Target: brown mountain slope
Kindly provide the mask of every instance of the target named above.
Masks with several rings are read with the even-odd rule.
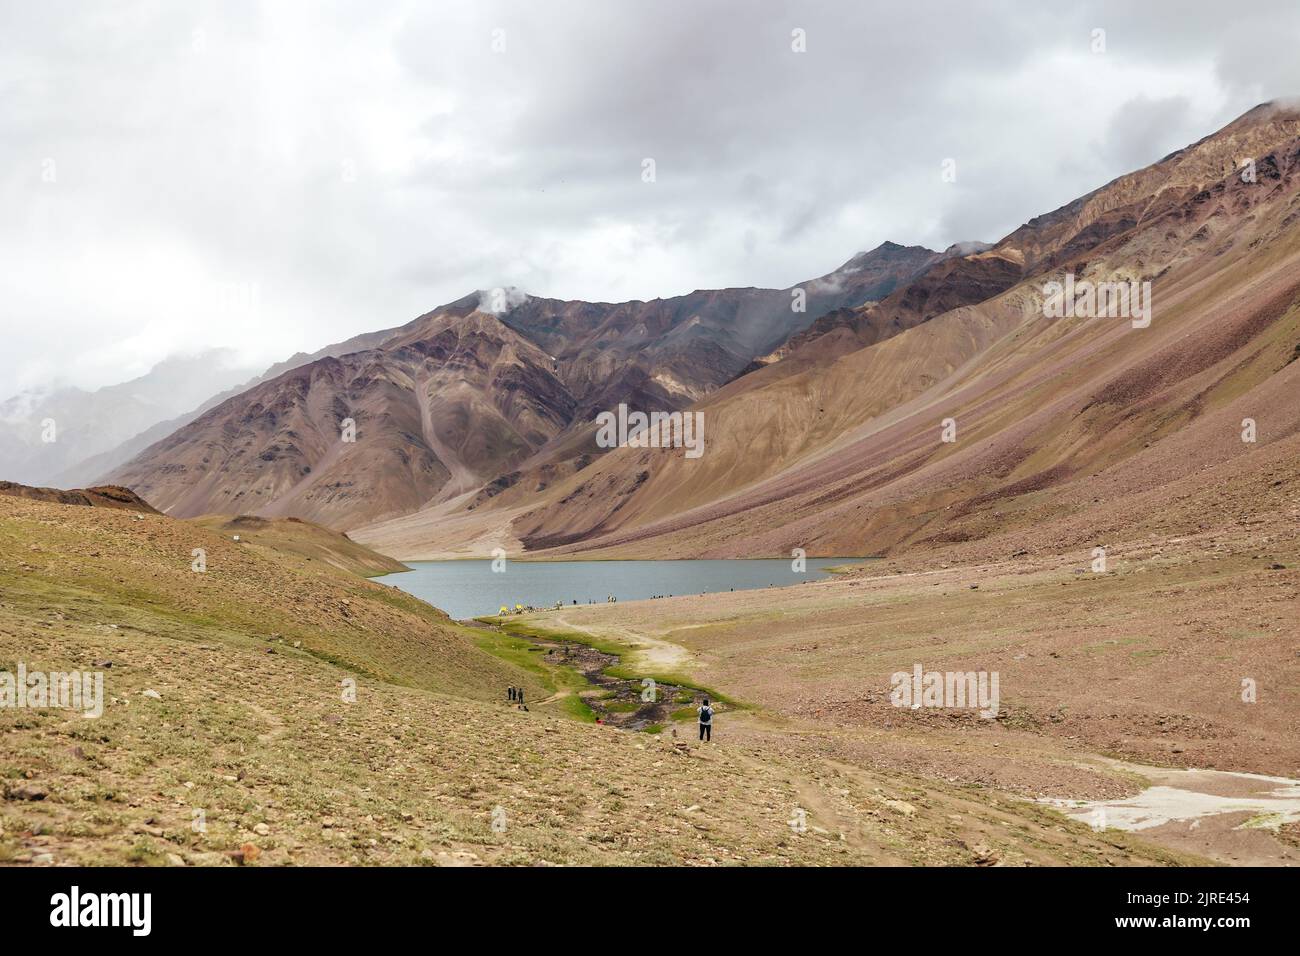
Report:
[[[54,484],[62,486],[100,480],[101,476],[109,475],[154,444],[162,440],[228,399],[294,369],[323,358],[336,357],[376,346],[400,330],[388,329],[356,336],[342,342],[332,344],[311,354],[298,353],[286,360],[275,364],[260,375],[210,397],[181,415],[156,423],[107,450],[94,455],[59,473],[53,479]]]
[[[585,432],[596,412],[626,402],[636,407],[679,408],[733,380],[756,357],[826,311],[882,296],[923,269],[938,254],[888,243],[805,285],[805,311],[796,310],[791,290],[735,289],[697,292],[671,299],[613,304],[530,298],[509,289],[476,293],[406,324],[322,350],[314,361],[289,360],[288,369],[234,396],[155,443],[112,473],[113,480],[138,490],[178,517],[214,513],[304,517],[344,529],[472,493],[485,497],[517,483],[532,489],[568,476],[589,462],[598,449],[570,439]],[[343,422],[350,418],[356,423],[355,443],[342,442]]]
[[[424,317],[377,348],[310,363],[234,397],[149,449],[118,472],[118,480],[142,492],[167,512],[179,516],[247,512],[273,517],[296,515],[343,528],[360,520],[414,510],[445,489],[453,492],[473,487],[539,448],[565,425],[572,411],[572,398],[550,370],[548,356],[489,315],[475,311],[467,315],[439,314]],[[355,441],[344,441],[345,422],[355,422]]]
[[[1300,118],[1293,110],[1256,109],[1222,132],[1018,230],[993,249],[968,258],[1051,266],[1000,294],[941,313],[882,342],[844,354],[817,354],[815,341],[774,365],[742,378],[697,404],[707,423],[707,452],[694,461],[673,450],[621,448],[547,491],[540,503],[512,502],[509,514],[479,516],[480,528],[505,516],[508,535],[528,548],[654,556],[780,554],[795,546],[820,554],[859,554],[915,545],[1038,532],[1043,524],[1095,503],[1114,508],[1159,480],[1170,494],[1205,467],[1288,440],[1296,428],[1295,389],[1300,252]],[[1068,270],[1098,282],[1115,276],[1153,280],[1154,320],[1149,328],[1133,328],[1128,318],[1044,318],[1042,283]],[[397,529],[364,529],[361,539],[402,552],[419,538],[409,518]],[[1256,444],[1240,441],[1241,421],[1249,416],[1259,423]],[[1249,183],[1235,171],[1243,156],[1255,159],[1257,177]],[[955,419],[957,441],[941,442],[940,422]],[[928,290],[923,300],[955,290]],[[934,268],[917,282],[932,283]],[[906,288],[888,298],[907,300]]]
[[[1137,227],[1149,228],[1166,215],[1176,221],[1205,186],[1239,174],[1242,162],[1259,158],[1257,174],[1266,176],[1275,171],[1266,157],[1295,132],[1295,110],[1264,103],[1214,134],[1143,169],[1122,177],[1051,213],[1034,218],[995,245],[963,254],[955,247],[933,261],[912,280],[883,301],[832,311],[795,336],[780,350],[788,355],[808,346],[824,358],[864,347],[951,309],[988,300],[1025,278],[1069,267],[1081,273],[1089,255],[1103,253],[1111,239],[1127,237]],[[1149,276],[1140,259],[1132,263],[1137,271]]]
[[[678,407],[711,392],[740,374],[754,361],[827,312],[881,299],[928,267],[940,254],[919,246],[905,247],[888,241],[871,251],[860,253],[831,273],[784,290],[749,288],[695,291],[687,295],[645,302],[637,301],[614,305],[530,299],[504,316],[505,321],[555,354],[566,381],[583,400],[584,411],[608,409],[622,399],[604,384],[630,365],[642,369],[667,392],[667,407]],[[795,289],[802,293],[804,311],[793,310]]]
[[[773,356],[781,360],[800,353],[815,355],[822,362],[832,355],[844,354],[875,343],[951,309],[985,300],[1015,284],[1022,276],[1022,269],[1017,262],[977,244],[969,251],[965,246],[954,246],[941,256],[937,256],[911,280],[880,301],[830,312],[787,341]]]

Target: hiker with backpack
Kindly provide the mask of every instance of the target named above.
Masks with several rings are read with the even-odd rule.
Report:
[[[711,742],[711,725],[713,714],[713,709],[708,698],[704,698],[702,705],[697,708],[699,716],[699,737],[700,741],[704,741]]]

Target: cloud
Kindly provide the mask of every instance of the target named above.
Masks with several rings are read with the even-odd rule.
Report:
[[[1300,67],[1284,45],[1300,31],[1300,9],[1274,8],[1267,32],[1209,2],[1082,3],[1063,8],[1030,2],[807,5],[769,0],[636,4],[449,2],[250,2],[174,4],[120,1],[99,6],[6,3],[0,46],[0,300],[7,348],[0,352],[0,379],[11,389],[57,380],[88,386],[132,378],[172,351],[227,345],[266,363],[365,331],[394,325],[475,289],[516,286],[532,295],[614,301],[724,286],[788,286],[829,272],[855,252],[886,240],[944,248],[958,240],[994,240],[1022,223],[1214,129],[1267,97],[1300,92]],[[1106,53],[1090,52],[1091,30],[1107,30]],[[792,29],[806,30],[807,52],[791,50]],[[943,159],[956,160],[956,181],[941,180]],[[655,182],[642,181],[643,159],[655,159]]]
[[[498,287],[480,292],[476,310],[496,316],[502,316],[528,301],[528,295],[518,287]]]
[[[1187,129],[1194,114],[1190,100],[1184,96],[1171,96],[1155,99],[1140,95],[1126,102],[1114,113],[1109,122],[1102,148],[1117,169],[1137,168],[1147,164],[1155,157],[1162,157],[1188,144]]]

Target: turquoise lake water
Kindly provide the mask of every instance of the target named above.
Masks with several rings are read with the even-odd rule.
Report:
[[[611,595],[622,601],[664,596],[720,592],[782,586],[828,578],[827,568],[864,560],[860,558],[808,558],[805,571],[796,574],[789,559],[735,560],[592,561],[537,562],[507,561],[504,571],[494,571],[490,560],[406,562],[413,570],[377,577],[377,581],[400,588],[460,619],[496,614],[501,606],[553,606],[557,600],[567,605],[605,602]]]

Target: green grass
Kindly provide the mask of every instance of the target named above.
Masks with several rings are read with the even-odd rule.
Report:
[[[509,683],[529,683],[529,677],[465,643],[445,614],[411,596],[338,569],[266,548],[235,544],[201,525],[157,517],[137,522],[117,513],[88,514],[79,509],[51,512],[58,517],[42,524],[38,547],[20,517],[0,512],[0,555],[19,555],[33,567],[19,572],[20,561],[0,564],[0,590],[38,619],[57,608],[67,621],[106,625],[189,641],[219,637],[242,646],[264,648],[274,640],[275,655],[308,655],[363,676],[399,685],[492,699]],[[190,546],[201,545],[208,551],[208,573],[196,574],[190,570]]]
[[[596,637],[590,634],[552,629],[499,617],[485,617],[477,620],[495,624],[512,635],[552,641],[567,641],[584,645],[600,652],[618,657],[620,662],[606,668],[604,673],[619,679],[638,681],[647,678],[655,680],[659,684],[673,685],[707,697],[714,702],[723,704],[733,710],[751,709],[749,706],[713,688],[695,683],[691,677],[679,672],[648,672],[625,667],[621,662],[634,648],[620,641]]]
[[[582,697],[577,694],[573,694],[559,699],[560,710],[577,720],[589,723],[595,723],[599,716],[590,708]]]
[[[526,638],[494,630],[457,625],[458,629],[469,636],[480,649],[504,661],[532,673],[545,689],[548,696],[566,691],[570,692],[556,702],[560,711],[580,721],[594,723],[598,716],[579,694],[594,687],[581,672],[572,667],[548,662],[544,655],[539,655],[537,646]]]

